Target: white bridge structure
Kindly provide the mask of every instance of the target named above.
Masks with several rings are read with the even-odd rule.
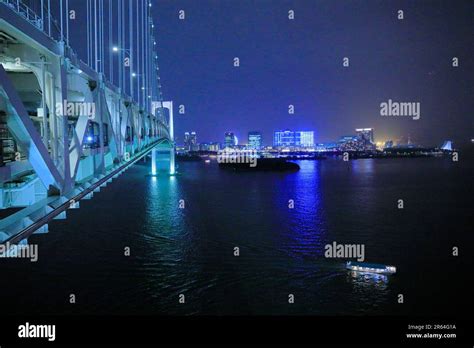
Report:
[[[171,175],[175,174],[173,130],[173,105],[171,101],[163,101],[160,82],[151,1],[147,0],[0,0],[0,243],[21,244],[33,233],[47,233],[49,220],[65,218],[67,209],[78,208],[80,199],[87,199],[133,164],[152,153],[152,175],[162,171]],[[84,53],[76,53],[75,48]]]

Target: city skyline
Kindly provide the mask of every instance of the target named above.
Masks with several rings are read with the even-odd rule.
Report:
[[[220,138],[220,134],[231,130],[241,139],[252,129],[260,129],[264,139],[270,139],[275,129],[315,129],[315,142],[328,142],[359,127],[376,128],[379,142],[409,136],[423,144],[434,146],[448,139],[461,146],[474,137],[474,123],[471,114],[474,104],[469,91],[474,78],[469,72],[474,68],[470,55],[471,42],[469,28],[473,3],[460,1],[454,4],[438,1],[428,8],[419,3],[364,3],[322,2],[316,6],[310,0],[294,3],[280,2],[270,5],[250,1],[205,3],[182,0],[174,2],[153,2],[153,18],[155,23],[157,59],[163,68],[160,73],[163,97],[174,100],[176,124],[175,128],[177,136],[192,128],[207,141]],[[391,101],[420,103],[420,119],[381,116],[381,104]],[[78,20],[70,22],[70,36],[75,37],[78,57],[85,61],[88,54],[86,48],[86,23]],[[84,16],[80,0],[70,0],[69,7],[78,10],[77,17]],[[114,66],[119,63],[110,46],[104,61],[107,66],[111,54]],[[401,20],[396,16],[400,8],[405,16]],[[294,20],[287,18],[290,8],[294,13]],[[239,67],[234,66],[234,58],[239,58]],[[184,19],[180,19],[179,12],[184,10]]]
[[[401,135],[397,137],[393,138],[382,139],[378,138],[374,135],[376,130],[373,128],[359,128],[354,128],[352,132],[343,133],[335,138],[328,141],[318,141],[318,139],[313,139],[313,145],[315,146],[320,144],[331,143],[331,142],[335,143],[346,137],[356,137],[360,134],[365,134],[363,133],[370,130],[370,142],[377,144],[393,143],[395,145],[409,145],[413,144],[421,146],[436,147],[441,147],[441,144],[451,140],[446,139],[435,144],[423,144],[418,142],[416,138],[413,138],[410,134],[406,135]],[[314,134],[315,130],[309,130],[297,131],[289,129],[281,130],[274,130],[271,134],[270,140],[264,138],[261,131],[257,130],[248,131],[246,135],[239,136],[232,131],[226,131],[224,134],[213,139],[206,139],[203,141],[196,141],[197,131],[185,131],[182,138],[180,135],[175,136],[177,143],[187,147],[187,140],[190,134],[194,134],[194,138],[195,140],[194,145],[205,144],[226,144],[226,134],[230,133],[238,139],[248,139],[252,133],[258,133],[260,136],[259,142],[264,146],[270,146],[274,145],[274,139],[275,133],[287,131],[296,132],[309,132]],[[251,141],[239,142],[239,145],[250,145]]]
[[[172,95],[177,105],[184,105],[187,112],[176,116],[178,136],[188,129],[194,129],[206,141],[220,139],[222,134],[230,130],[242,139],[250,130],[259,129],[266,140],[270,139],[276,129],[315,129],[315,142],[330,141],[359,127],[376,128],[379,141],[410,137],[425,145],[436,146],[448,138],[459,144],[472,138],[473,125],[470,111],[474,106],[467,89],[473,78],[466,75],[473,68],[468,53],[471,42],[465,32],[469,25],[472,5],[466,2],[451,4],[439,2],[426,8],[421,3],[404,3],[398,6],[392,3],[350,3],[324,2],[316,6],[310,0],[291,4],[279,2],[272,5],[269,13],[267,4],[244,1],[237,3],[219,2],[210,7],[188,1],[158,3],[157,19],[164,24],[158,28],[160,62],[169,69],[161,71],[165,95]],[[380,104],[390,100],[421,103],[421,116],[419,120],[380,116]],[[181,8],[186,10],[186,21],[180,21],[176,15]],[[397,20],[398,7],[404,9],[405,19]],[[296,13],[292,22],[287,17],[290,6]],[[240,68],[233,67],[233,57],[240,57]],[[459,57],[459,67],[452,67],[452,57]],[[349,67],[343,68],[343,57],[350,58]],[[294,114],[288,114],[288,105],[294,105]],[[442,22],[445,30],[436,30]],[[199,41],[201,45],[192,45],[192,41]],[[408,34],[413,39],[404,40]]]
[[[271,0],[0,0],[0,245],[2,313],[2,343],[9,345],[55,343],[59,344],[116,343],[197,343],[214,339],[210,329],[233,341],[272,343],[326,342],[337,343],[412,343],[421,342],[472,343],[470,323],[473,289],[462,275],[471,274],[472,214],[474,164],[472,44],[474,1],[427,1]],[[188,335],[175,335],[177,326]]]

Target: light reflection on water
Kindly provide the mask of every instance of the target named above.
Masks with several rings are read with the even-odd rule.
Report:
[[[337,287],[349,290],[353,287],[354,279],[344,279],[343,260],[334,262],[324,258],[324,246],[332,240],[328,234],[320,178],[320,161],[305,161],[300,163],[301,169],[298,173],[274,175],[274,180],[267,181],[268,174],[258,173],[235,173],[221,172],[216,166],[208,165],[203,169],[197,164],[190,164],[185,172],[174,180],[162,176],[151,182],[146,199],[146,226],[150,226],[143,235],[143,247],[150,250],[145,259],[155,258],[148,264],[150,273],[155,270],[155,275],[147,279],[147,290],[157,292],[167,289],[170,293],[165,297],[171,303],[179,293],[213,293],[216,298],[208,304],[208,311],[212,313],[233,312],[241,306],[246,311],[265,313],[268,301],[243,305],[243,294],[254,294],[255,299],[263,295],[266,289],[287,289],[308,295],[318,293],[332,283]],[[188,181],[195,183],[195,177],[188,176],[196,170],[207,171],[206,176],[200,176],[198,193],[185,188]],[[286,313],[287,309],[274,303],[272,311]],[[234,302],[221,305],[225,296],[231,296]],[[237,245],[242,253],[238,258],[232,255]],[[185,208],[179,209],[179,200],[184,200]],[[387,289],[378,287],[381,297]],[[166,271],[162,271],[165,266],[171,267]],[[155,229],[161,225],[168,228]],[[290,201],[294,204],[294,208],[290,207]],[[365,172],[371,167],[366,165]],[[316,314],[319,309],[313,308]]]
[[[439,170],[447,164],[435,160],[358,160],[347,163],[330,159],[324,161],[300,161],[301,171],[294,173],[237,173],[219,170],[215,163],[180,163],[180,175],[151,177],[147,164],[137,164],[89,201],[81,202],[81,208],[67,213],[69,219],[50,223],[50,234],[33,236],[32,241],[40,244],[40,260],[36,265],[18,264],[2,268],[3,275],[12,281],[0,291],[11,300],[12,308],[53,314],[71,311],[55,299],[75,289],[86,301],[73,309],[79,313],[170,314],[377,314],[413,310],[413,306],[397,306],[395,299],[400,290],[427,301],[434,287],[448,293],[450,282],[440,280],[444,273],[439,271],[449,263],[439,261],[446,238],[464,239],[464,231],[449,223],[449,217],[456,216],[461,219],[468,214],[468,205],[458,205],[470,192],[462,187],[438,185],[442,177],[450,183],[469,182],[463,172]],[[365,245],[366,261],[396,265],[399,273],[393,276],[353,274],[344,268],[345,260],[324,258],[324,246],[334,241],[341,243],[361,243]],[[417,210],[408,209],[402,213],[393,206],[400,194]],[[186,306],[178,305],[178,294],[186,294]],[[289,293],[295,294],[296,302],[289,307],[287,300]],[[123,246],[130,246],[131,258],[123,257]],[[420,210],[429,224],[419,224]],[[450,235],[434,233],[449,227]],[[234,256],[234,247],[239,247],[240,256]],[[294,209],[289,209],[289,200],[294,200]],[[36,288],[34,297],[27,289]],[[435,189],[429,200],[423,198]],[[180,209],[180,200],[184,200],[185,208]],[[422,178],[416,175],[421,169],[424,174]],[[424,267],[431,262],[436,268]],[[51,290],[51,282],[58,284]],[[423,205],[416,205],[421,198]]]

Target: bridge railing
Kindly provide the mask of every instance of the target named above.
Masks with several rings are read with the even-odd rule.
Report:
[[[39,29],[39,30],[44,31],[44,23],[40,16],[39,16],[30,8],[21,1],[19,0],[0,0],[0,2],[5,4],[14,11],[29,22]]]

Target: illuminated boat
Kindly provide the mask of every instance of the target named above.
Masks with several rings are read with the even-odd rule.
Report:
[[[235,161],[237,163],[225,162],[219,162],[219,168],[224,169],[230,169],[236,171],[300,171],[300,166],[296,163],[287,161],[283,158],[257,158],[251,157],[252,162],[248,161],[239,162]]]
[[[396,268],[397,267],[388,265],[372,263],[371,263],[348,261],[346,264],[346,268],[349,270],[363,272],[375,273],[382,274],[395,274],[396,272]]]

